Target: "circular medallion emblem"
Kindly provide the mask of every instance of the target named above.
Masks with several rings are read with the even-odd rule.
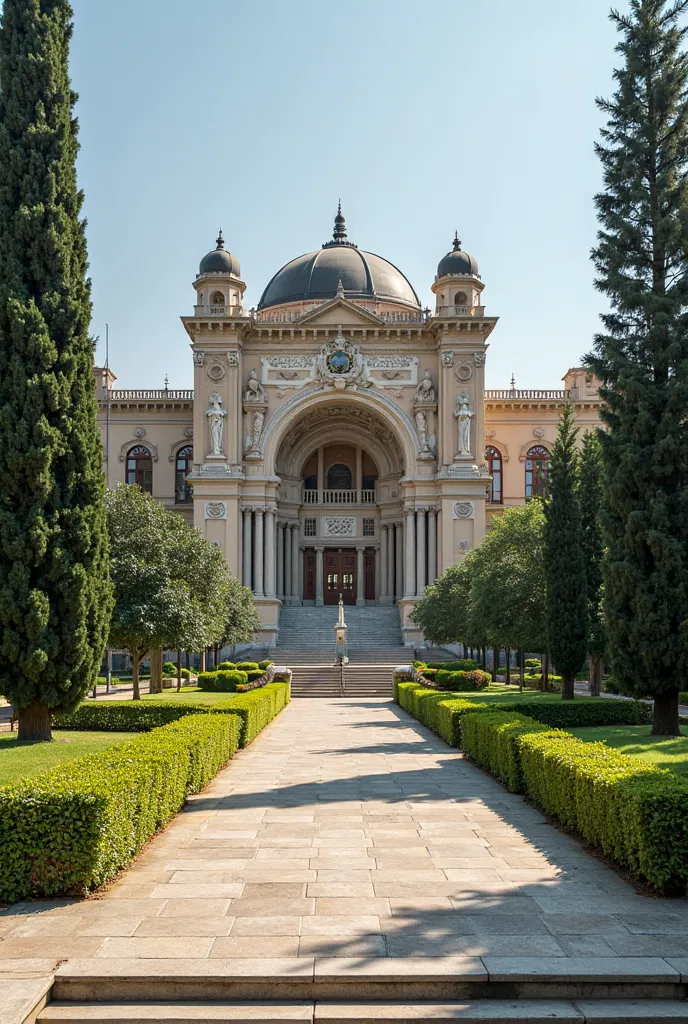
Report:
[[[343,350],[337,350],[328,357],[327,364],[329,371],[335,374],[345,374],[351,369],[353,361],[351,356]]]

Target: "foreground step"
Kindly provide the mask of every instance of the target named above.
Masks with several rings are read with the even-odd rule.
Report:
[[[472,1002],[404,1003],[400,1002],[372,1003],[297,1002],[291,1003],[212,1003],[184,1002],[163,1004],[150,1002],[121,1004],[87,1003],[79,1004],[53,1003],[38,1015],[37,1024],[50,1021],[65,1024],[96,1022],[103,1024],[185,1024],[219,1024],[269,1024],[273,1022],[312,1022],[319,1024],[396,1024],[406,1021],[423,1021],[427,1024],[440,1024],[453,1020],[469,1024],[507,1024],[512,1021],[522,1024],[544,1024],[554,1021],[564,1024],[624,1024],[628,1021],[642,1021],[646,1024],[684,1024],[688,1019],[688,1002],[649,1000],[626,1001],[504,1000],[495,999]]]

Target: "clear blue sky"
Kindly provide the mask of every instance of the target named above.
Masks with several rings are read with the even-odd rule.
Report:
[[[398,264],[427,305],[437,261],[448,249],[456,226],[466,249],[479,259],[488,313],[500,316],[487,361],[487,386],[507,386],[513,370],[519,387],[554,387],[589,347],[603,299],[595,292],[589,254],[596,228],[592,199],[601,179],[593,148],[601,121],[593,97],[611,92],[615,36],[605,0],[578,0],[574,5],[544,0],[346,0],[257,0],[190,5],[184,0],[74,0],[75,24],[71,66],[81,130],[80,182],[85,191],[98,360],[104,359],[105,322],[110,323],[111,363],[120,387],[159,387],[168,373],[171,388],[193,385],[192,361],[179,315],[192,312],[196,268],[222,225],[228,247],[240,258],[249,306],[256,304],[270,276],[291,258],[328,240],[340,195],[351,241]]]

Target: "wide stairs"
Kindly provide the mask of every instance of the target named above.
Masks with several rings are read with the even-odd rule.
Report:
[[[283,606],[280,612],[280,627],[276,652],[308,649],[326,651],[329,655],[334,653],[334,627],[337,621],[338,609],[336,605],[321,607]],[[404,648],[400,628],[399,610],[396,606],[382,607],[363,607],[345,606],[344,616],[347,627],[347,646],[349,655],[352,659],[363,651],[378,650],[402,652]]]

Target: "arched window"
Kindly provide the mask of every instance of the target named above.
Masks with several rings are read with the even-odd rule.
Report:
[[[485,457],[492,480],[489,490],[488,501],[492,503],[502,503],[503,499],[502,484],[502,456],[499,450],[493,446],[487,446],[485,450]]]
[[[333,464],[327,471],[327,487],[331,490],[348,490],[352,489],[352,473],[350,468],[346,464]]]
[[[468,298],[466,292],[460,291],[455,294],[454,301],[454,305],[468,305]]]
[[[525,496],[527,500],[533,497],[547,497],[549,490],[549,451],[544,445],[534,445],[527,451],[525,467]]]
[[[137,445],[128,451],[126,465],[126,484],[131,485],[137,485],[143,490],[152,494],[152,477],[153,465],[151,451],[145,445]]]
[[[225,303],[224,293],[217,291],[212,295],[211,302],[212,305],[216,305],[223,306]]]
[[[191,470],[193,455],[193,446],[185,446],[178,450],[176,457],[175,482],[175,503],[187,503],[191,500],[192,492],[192,487],[188,484],[186,479]]]

